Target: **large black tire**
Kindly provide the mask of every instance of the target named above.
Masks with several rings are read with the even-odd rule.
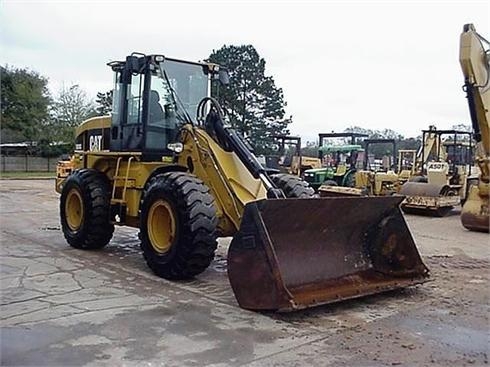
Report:
[[[351,170],[346,173],[342,181],[342,186],[347,187],[355,187],[355,171]]]
[[[190,278],[204,271],[212,261],[217,246],[216,231],[218,221],[213,197],[209,192],[209,188],[199,179],[193,175],[185,172],[168,172],[156,176],[152,178],[144,195],[140,219],[140,239],[144,257],[148,265],[156,275],[168,279],[185,279]]]
[[[91,169],[82,169],[73,172],[67,179],[63,186],[60,201],[60,213],[61,225],[64,236],[69,244],[74,248],[90,250],[101,248],[108,244],[112,237],[114,230],[114,226],[110,220],[110,183],[106,176],[98,171]]]
[[[314,197],[315,192],[313,188],[311,188],[307,182],[296,176],[288,174],[276,174],[270,176],[273,182],[278,188],[282,189],[284,193],[287,198],[309,198]]]

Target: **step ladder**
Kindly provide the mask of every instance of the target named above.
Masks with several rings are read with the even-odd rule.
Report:
[[[120,171],[121,163],[124,157],[119,157],[117,161],[115,174],[113,177],[113,186],[111,200],[111,220],[117,224],[124,224],[126,220],[127,205],[126,196],[128,185],[130,167],[134,157],[130,156],[128,159],[127,164],[125,175],[120,175]],[[118,185],[117,184],[123,182],[123,188],[120,197],[116,195]]]

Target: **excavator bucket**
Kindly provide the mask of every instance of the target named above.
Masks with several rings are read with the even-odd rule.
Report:
[[[336,197],[331,198],[297,199],[269,199],[252,202],[246,205],[240,228],[231,242],[228,254],[228,273],[231,285],[240,306],[244,309],[290,311],[382,292],[425,282],[428,278],[429,271],[422,261],[399,207],[403,197]]]
[[[471,186],[468,195],[461,212],[461,221],[464,227],[472,231],[490,232],[489,209],[488,205],[489,201],[488,195],[481,195],[478,186]]]

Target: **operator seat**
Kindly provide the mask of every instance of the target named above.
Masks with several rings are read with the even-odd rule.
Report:
[[[149,120],[150,124],[155,124],[156,122],[163,121],[165,117],[163,109],[159,102],[160,98],[158,93],[155,89],[150,91],[149,112]]]

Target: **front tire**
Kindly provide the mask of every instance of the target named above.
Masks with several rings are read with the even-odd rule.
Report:
[[[296,176],[288,174],[276,174],[270,176],[273,182],[278,188],[282,189],[284,193],[287,198],[310,198],[314,197],[315,192],[309,185],[307,182]]]
[[[213,259],[217,245],[216,236],[217,218],[213,195],[209,194],[209,189],[203,182],[193,175],[183,172],[169,172],[152,177],[144,196],[141,210],[140,229],[141,246],[145,260],[155,274],[166,279],[187,279],[203,272],[210,264]]]
[[[110,184],[106,176],[98,171],[91,169],[82,169],[74,172],[69,176],[63,186],[60,199],[60,217],[62,230],[65,238],[72,247],[79,249],[89,250],[102,248],[108,244],[112,237],[114,230],[114,226],[110,221]]]

